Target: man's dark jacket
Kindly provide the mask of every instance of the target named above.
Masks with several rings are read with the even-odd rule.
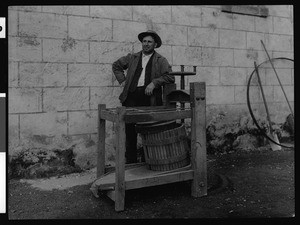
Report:
[[[141,57],[142,51],[132,54],[130,53],[126,56],[122,57],[113,63],[112,66],[113,73],[120,84],[125,81],[123,92],[120,94],[119,98],[122,104],[126,100],[130,85],[133,79],[136,69],[138,65],[139,59]],[[159,88],[165,84],[170,83],[176,82],[174,76],[168,73],[172,71],[171,67],[166,58],[154,51],[152,59],[151,77],[150,80],[155,84],[155,88]],[[127,69],[127,73],[126,77],[123,71]],[[154,92],[154,94],[161,94],[161,91],[157,92]],[[150,105],[155,105],[152,100]]]

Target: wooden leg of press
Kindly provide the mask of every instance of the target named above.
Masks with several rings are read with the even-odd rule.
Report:
[[[207,167],[206,144],[206,93],[205,82],[196,82],[190,84],[191,102],[192,111],[191,130],[191,165],[194,172],[194,178],[192,182],[191,193],[193,197],[199,197],[207,195]]]
[[[115,181],[115,210],[118,211],[122,211],[124,210],[125,200],[125,142],[126,138],[125,129],[125,123],[123,118],[126,112],[126,108],[124,107],[118,107],[117,110],[117,115],[118,117],[116,123],[116,137],[117,141],[116,154],[116,159],[115,164],[116,162],[115,168],[116,166]]]
[[[99,104],[98,107],[98,147],[97,152],[98,150],[97,157],[97,178],[98,178],[104,174],[105,166],[105,130],[106,122],[105,120],[101,118],[101,110],[105,110],[106,109],[106,105],[104,104]]]

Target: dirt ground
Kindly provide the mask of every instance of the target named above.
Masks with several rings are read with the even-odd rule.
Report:
[[[252,218],[295,217],[295,194],[294,171],[294,150],[273,151],[269,150],[226,154],[219,156],[208,156],[208,195],[200,198],[191,197],[190,181],[126,191],[125,206],[125,212],[114,212],[114,202],[104,195],[96,199],[89,190],[94,174],[83,182],[79,182],[61,189],[55,188],[42,188],[41,184],[48,181],[39,181],[40,186],[33,182],[27,182],[23,180],[10,180],[8,187],[8,216],[10,220],[23,219],[136,219],[163,218]]]

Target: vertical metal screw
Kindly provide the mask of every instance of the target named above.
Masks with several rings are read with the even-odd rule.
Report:
[[[181,90],[184,90],[185,86],[185,84],[184,75],[181,75],[181,83],[180,81],[181,86]],[[181,65],[181,72],[184,72],[184,65]]]
[[[184,75],[181,75],[181,81],[180,82],[181,86],[181,90],[184,90],[185,88],[185,84]],[[180,104],[181,108],[184,108],[185,106],[185,105],[182,101]],[[184,65],[181,65],[181,72],[184,72]],[[184,119],[181,119],[181,123],[184,123]]]
[[[184,72],[184,65],[180,65],[181,67],[181,72]]]

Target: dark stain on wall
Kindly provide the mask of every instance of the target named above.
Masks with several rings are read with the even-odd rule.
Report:
[[[20,47],[24,45],[27,45],[36,46],[40,45],[40,42],[35,38],[37,37],[23,37],[19,38],[18,42],[18,46]]]
[[[247,56],[246,54],[247,58],[254,60],[257,60],[258,58],[258,52],[255,50],[251,48],[247,50]]]
[[[68,37],[63,39],[63,44],[61,46],[62,50],[65,52],[69,49],[73,49],[75,47],[76,43],[75,39],[71,38],[72,37]]]

